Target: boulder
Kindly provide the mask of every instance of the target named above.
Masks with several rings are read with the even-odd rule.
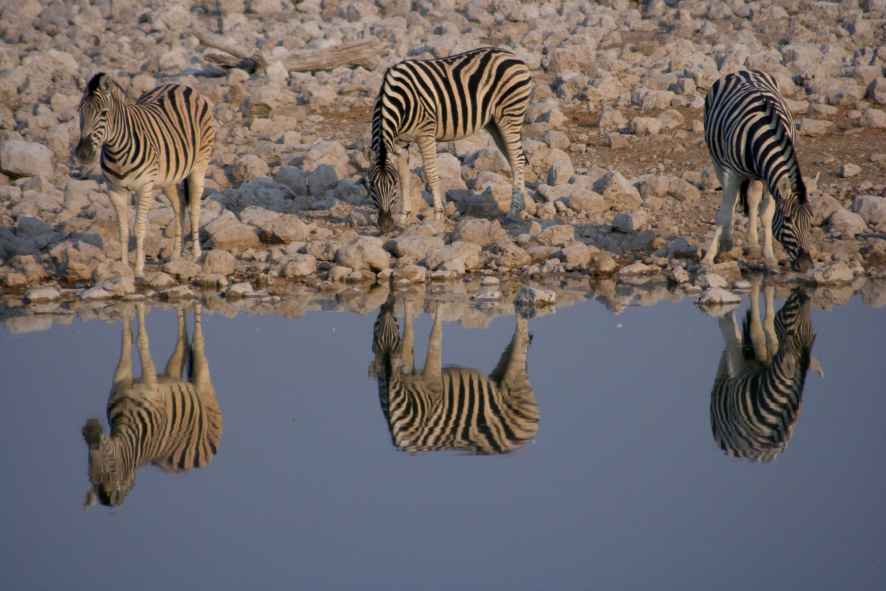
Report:
[[[545,229],[536,236],[536,240],[543,245],[548,246],[563,246],[575,240],[575,228],[571,225],[562,224],[551,226]]]
[[[852,210],[861,216],[861,217],[870,227],[879,231],[886,231],[886,197],[874,195],[863,195],[856,197],[852,205]]]
[[[54,171],[52,152],[47,146],[38,143],[11,140],[0,143],[0,172],[17,176],[42,176],[48,178],[52,176]]]
[[[350,268],[356,271],[361,271],[367,269],[377,272],[390,268],[390,256],[383,247],[383,242],[380,238],[363,236],[339,248],[335,256],[335,261],[339,264]]]

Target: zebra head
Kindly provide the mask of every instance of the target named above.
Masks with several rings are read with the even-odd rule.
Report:
[[[821,376],[820,363],[812,357],[811,353],[816,337],[811,320],[811,300],[804,290],[798,287],[793,290],[777,314],[775,320],[775,327],[777,336],[783,351],[796,361],[792,366],[798,380],[803,381],[808,370],[813,367]]]
[[[801,180],[791,184],[785,176],[778,186],[780,203],[773,218],[773,232],[776,238],[783,246],[791,261],[791,266],[794,271],[807,272],[812,268],[813,262],[811,256],[811,231],[813,216],[805,186]]]
[[[79,106],[80,122],[80,139],[75,150],[75,155],[78,160],[86,163],[94,161],[98,151],[105,142],[108,135],[109,123],[109,115],[115,100],[119,100],[124,92],[107,74],[97,73],[88,83]]]
[[[104,434],[99,420],[92,418],[85,423],[82,429],[83,438],[87,444],[89,453],[89,473],[90,487],[87,491],[84,506],[88,508],[98,500],[104,506],[119,506],[134,484],[135,471],[124,467],[113,440]]]
[[[396,169],[390,166],[376,162],[369,171],[367,187],[370,198],[378,210],[378,224],[382,234],[387,234],[395,228],[393,217],[393,212],[398,204],[399,198],[399,175]]]

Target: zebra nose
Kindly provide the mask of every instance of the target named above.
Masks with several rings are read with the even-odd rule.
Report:
[[[799,255],[797,259],[793,262],[793,266],[794,270],[799,272],[804,273],[808,271],[813,267],[813,263],[811,258],[808,254],[804,252]]]
[[[82,138],[79,142],[75,150],[75,157],[82,162],[90,162],[94,158],[95,152],[91,143],[87,138]]]

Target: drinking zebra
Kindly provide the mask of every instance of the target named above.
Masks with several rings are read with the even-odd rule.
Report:
[[[200,304],[194,306],[194,338],[189,344],[184,310],[178,310],[178,340],[164,372],[158,376],[151,355],[145,324],[144,304],[137,305],[139,358],[142,368],[142,378],[133,378],[131,312],[124,313],[121,352],[107,406],[110,435],[104,435],[99,419],[88,419],[81,430],[88,448],[90,487],[87,492],[85,506],[90,506],[97,501],[106,506],[119,506],[134,484],[136,470],[147,462],[171,472],[181,472],[208,465],[217,451],[222,431],[222,415],[215,394],[205,353]],[[186,379],[182,379],[185,366],[188,374]]]
[[[810,316],[811,302],[802,289],[795,288],[776,315],[774,311],[774,287],[766,286],[766,312],[763,321],[760,316],[759,279],[755,279],[750,306],[740,333],[733,313],[718,319],[726,346],[722,354],[711,394],[710,413],[714,440],[726,454],[755,461],[768,462],[778,456],[788,443],[798,418],[807,371],[810,367],[823,376],[820,364],[811,354],[815,336]]]
[[[443,450],[462,450],[480,454],[504,453],[517,449],[536,435],[539,419],[538,407],[527,373],[527,353],[531,339],[526,318],[517,315],[515,333],[495,369],[487,376],[475,369],[456,367],[442,368],[442,323],[438,308],[434,310],[433,323],[423,370],[419,373],[413,369],[413,305],[406,300],[403,337],[394,313],[395,300],[393,294],[381,308],[373,330],[373,362],[370,367],[370,375],[378,380],[380,404],[395,447],[410,453]]]
[[[756,221],[761,217],[764,236],[763,254],[768,268],[775,270],[778,265],[773,249],[773,235],[780,241],[791,260],[791,268],[804,272],[812,268],[811,237],[812,213],[795,150],[796,140],[792,116],[773,76],[757,71],[740,71],[726,76],[715,83],[706,95],[704,115],[705,140],[723,191],[721,204],[716,217],[717,228],[704,259],[704,263],[713,264],[719,249],[732,250],[735,206],[739,197],[749,221],[749,242],[752,253],[760,252]]]
[[[135,102],[130,101],[121,87],[105,73],[98,73],[89,81],[80,104],[80,140],[74,153],[81,162],[92,162],[100,150],[102,171],[109,187],[109,195],[117,215],[122,260],[128,264],[129,227],[128,220],[130,191],[138,195],[135,224],[136,250],[135,276],[142,277],[144,270],[144,245],[147,218],[152,202],[155,188],[161,188],[170,202],[174,215],[173,259],[182,253],[182,231],[185,213],[176,184],[185,179],[184,202],[189,207],[194,259],[200,257],[199,220],[205,173],[210,161],[215,135],[214,120],[209,102],[190,87],[173,84],[162,85],[144,94]]]
[[[404,226],[408,213],[412,212],[408,147],[412,141],[418,144],[422,157],[425,177],[431,189],[436,220],[443,219],[443,197],[437,165],[436,142],[457,140],[474,134],[484,127],[511,165],[513,182],[511,214],[515,215],[524,208],[524,168],[527,162],[522,143],[522,128],[533,84],[527,64],[509,51],[495,48],[482,48],[438,59],[409,59],[394,65],[385,72],[372,117],[372,140],[373,162],[368,175],[368,192],[378,211],[378,223],[383,234],[393,229],[395,210],[399,215],[399,223]]]

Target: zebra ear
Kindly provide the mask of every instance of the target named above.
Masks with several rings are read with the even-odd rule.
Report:
[[[113,82],[109,76],[103,73],[99,81],[99,86],[102,91],[110,91]]]
[[[97,499],[94,487],[91,484],[86,493],[83,504],[83,509],[86,510],[95,505]]]

